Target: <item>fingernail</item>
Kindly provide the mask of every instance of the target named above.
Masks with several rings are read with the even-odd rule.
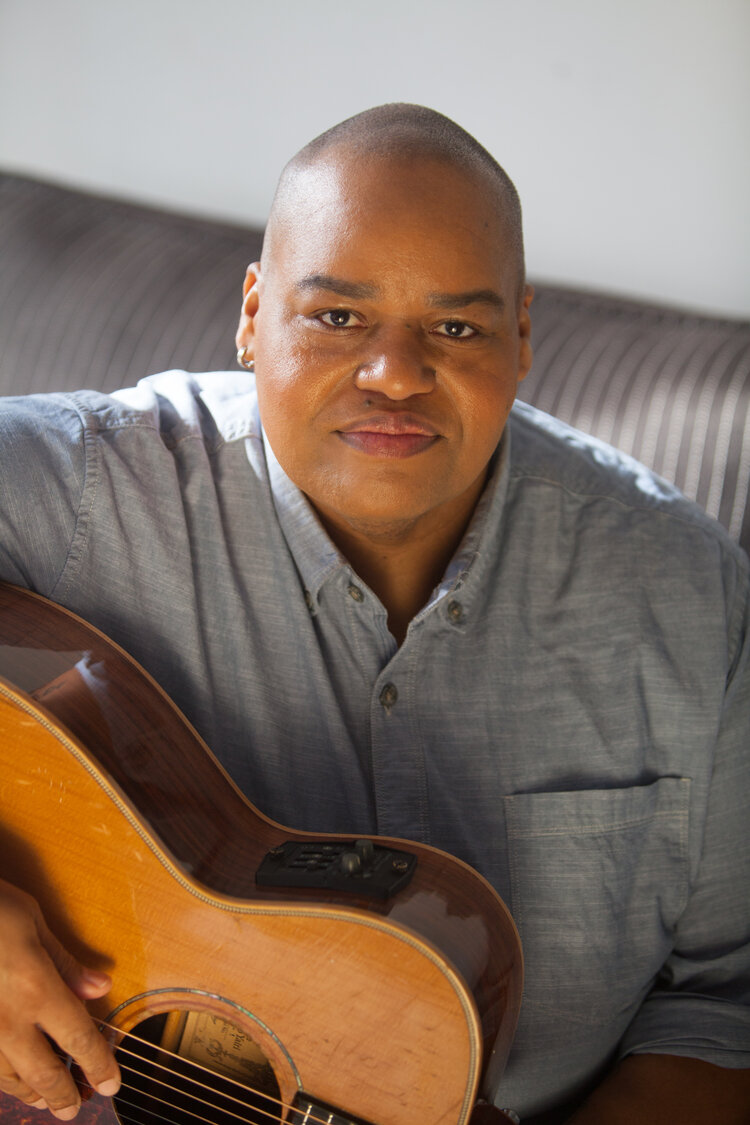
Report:
[[[69,1106],[51,1111],[60,1119],[66,1121],[72,1120],[78,1114],[78,1106]]]
[[[111,983],[111,979],[108,974],[98,971],[86,968],[82,972],[83,979],[89,983],[98,987]]]
[[[46,1100],[42,1098],[37,1101],[29,1104],[34,1108],[40,1110],[46,1110],[48,1107]]]
[[[116,1079],[109,1079],[97,1085],[96,1088],[101,1095],[109,1097],[113,1096],[118,1092],[120,1085],[119,1081]]]

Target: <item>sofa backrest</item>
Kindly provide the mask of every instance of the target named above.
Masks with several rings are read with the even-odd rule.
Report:
[[[109,391],[132,384],[144,375],[172,368],[200,371],[225,369],[235,363],[234,337],[242,298],[241,288],[246,266],[259,256],[263,232],[154,210],[17,177],[0,174],[0,394],[87,388]]]
[[[728,528],[733,537],[750,550],[750,323],[698,315],[652,305],[550,287],[540,287],[532,307],[535,357],[532,370],[520,389],[520,397],[635,457],[676,485]]]
[[[234,365],[234,338],[245,266],[260,255],[262,231],[177,215],[9,175],[0,175],[0,394],[88,387],[107,391],[131,384],[146,374],[174,367],[201,372]],[[627,452],[673,482],[720,521],[750,550],[750,322],[693,315],[647,304],[539,285],[532,309],[535,362],[531,373],[521,386],[520,397]]]

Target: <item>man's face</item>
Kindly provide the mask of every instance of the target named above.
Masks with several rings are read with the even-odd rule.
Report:
[[[284,207],[260,266],[249,269],[238,344],[245,344],[254,358],[261,416],[269,442],[286,473],[308,497],[329,526],[369,534],[440,525],[440,521],[465,522],[483,486],[487,464],[499,440],[520,380],[530,368],[528,292],[519,310],[515,264],[493,196],[476,176],[436,161],[355,160],[331,156],[305,173],[294,205]]]

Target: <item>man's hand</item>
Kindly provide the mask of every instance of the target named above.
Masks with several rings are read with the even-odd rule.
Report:
[[[60,944],[49,930],[35,899],[0,879],[0,1090],[36,1107],[47,1108],[61,1120],[71,1120],[77,1113],[81,1099],[72,1077],[47,1040],[44,1033],[77,1062],[90,1084],[100,1093],[111,1097],[119,1087],[119,1070],[110,1049],[81,1002],[103,996],[112,985],[108,975],[82,967]]]

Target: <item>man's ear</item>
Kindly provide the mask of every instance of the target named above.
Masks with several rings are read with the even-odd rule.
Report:
[[[243,285],[243,299],[239,323],[235,339],[238,350],[244,346],[248,349],[246,354],[248,359],[253,359],[255,329],[254,325],[259,305],[259,286],[261,278],[261,270],[260,263],[256,262],[248,265]]]
[[[525,378],[531,368],[533,356],[531,341],[531,318],[529,310],[534,294],[534,287],[527,284],[524,288],[524,292],[519,313],[519,357],[518,378],[519,382]]]

